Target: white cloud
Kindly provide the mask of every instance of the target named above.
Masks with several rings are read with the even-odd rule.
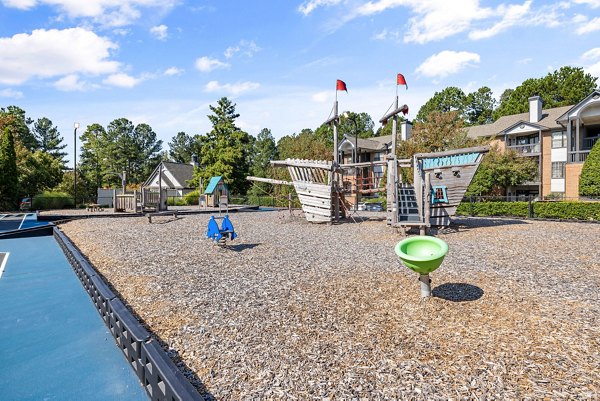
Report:
[[[460,52],[446,50],[431,56],[427,59],[417,68],[416,72],[428,77],[432,77],[441,78],[458,72],[467,67],[480,62],[480,57],[478,54],[464,51]]]
[[[166,39],[168,35],[167,30],[168,32],[168,28],[166,25],[162,24],[161,25],[150,27],[150,32],[156,39],[160,40],[164,40]]]
[[[487,38],[497,35],[499,33],[507,30],[513,26],[519,24],[530,11],[531,1],[527,1],[521,5],[508,5],[510,6],[499,5],[497,12],[503,16],[501,20],[489,28],[480,30],[474,30],[469,33],[469,38],[475,40]]]
[[[53,84],[59,90],[68,92],[73,91],[84,91],[91,88],[92,86],[86,82],[80,80],[78,74],[70,74],[60,79]]]
[[[27,10],[34,7],[36,4],[36,0],[3,0],[2,3],[7,7],[11,8],[15,8],[23,10]]]
[[[179,75],[183,73],[185,71],[182,69],[180,69],[176,67],[169,67],[171,68],[167,68],[164,72],[164,75],[169,76]]]
[[[590,74],[597,77],[600,76],[600,47],[594,48],[587,51],[581,56],[581,59],[586,61],[593,62],[595,61],[595,63],[584,66],[585,71]]]
[[[594,48],[587,51],[581,56],[582,59],[587,60],[591,60],[600,59],[600,47],[596,48]]]
[[[0,90],[0,97],[7,98],[11,98],[18,99],[23,98],[23,94],[21,91],[17,91],[10,88]]]
[[[96,75],[116,72],[120,66],[119,62],[110,60],[110,51],[119,47],[109,40],[98,36],[93,32],[82,28],[71,28],[63,30],[35,30],[30,34],[18,34],[8,38],[0,38],[0,83],[11,84],[20,84],[35,77],[46,78],[78,73]]]
[[[390,40],[399,41],[402,35],[399,31],[389,31],[385,29],[380,32],[374,35],[373,35],[372,39],[377,40]]]
[[[493,15],[493,11],[489,8],[480,8],[478,0],[439,1],[430,0],[421,2],[412,2],[411,7],[416,16],[410,18],[408,31],[403,40],[408,43],[413,42],[421,44],[446,38],[469,29],[474,21],[485,19]]]
[[[599,8],[600,6],[600,0],[572,0],[574,3],[579,4],[584,4],[589,6],[592,8]]]
[[[333,100],[334,96],[331,91],[321,91],[316,93],[311,96],[312,101],[319,103],[324,103]]]
[[[125,73],[119,73],[115,74],[112,74],[102,81],[105,84],[118,87],[131,88],[137,85],[143,81],[143,78],[136,78],[129,75]]]
[[[341,0],[309,0],[304,2],[298,7],[298,11],[306,16],[308,15],[318,7],[335,5],[341,2]]]
[[[93,22],[108,26],[123,26],[132,24],[136,20],[140,18],[143,9],[148,8],[164,10],[169,10],[178,4],[178,0],[67,0],[1,0],[6,7],[22,9],[31,9],[37,6],[47,6],[57,8],[60,13],[72,18],[82,18],[91,19]]]
[[[206,84],[205,89],[206,92],[223,92],[228,93],[232,95],[238,95],[242,93],[257,89],[260,87],[260,84],[255,82],[240,82],[233,84],[221,84],[217,81],[211,81]]]
[[[581,35],[600,30],[600,17],[597,17],[587,22],[581,22],[579,26],[577,27],[576,32],[579,35]]]
[[[221,61],[217,59],[213,59],[205,56],[197,59],[195,63],[195,67],[202,72],[209,72],[216,69],[222,69],[229,68],[230,64]]]
[[[518,64],[525,65],[529,64],[533,59],[529,57],[525,58],[524,58],[517,61]]]
[[[253,41],[241,40],[238,45],[229,47],[225,50],[224,55],[227,59],[231,58],[237,53],[242,54],[248,57],[252,57],[256,53],[262,49]]]

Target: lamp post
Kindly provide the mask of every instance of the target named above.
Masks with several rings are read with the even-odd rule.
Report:
[[[77,144],[76,146],[77,138],[77,130],[80,126],[79,122],[75,122],[74,125],[74,169],[73,167],[74,175],[74,206],[76,209],[77,201],[77,187],[76,183],[77,179],[76,164],[76,158]]]

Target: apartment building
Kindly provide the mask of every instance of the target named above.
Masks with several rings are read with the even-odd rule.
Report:
[[[568,198],[578,198],[579,179],[583,165],[590,151],[600,136],[600,90],[595,90],[577,105],[543,109],[543,101],[539,96],[529,97],[529,112],[501,117],[493,123],[468,128],[469,137],[486,137],[493,138],[492,144],[496,144],[502,149],[514,149],[524,157],[534,158],[539,165],[539,174],[535,180],[518,186],[507,188],[507,196],[546,196],[554,194]]]

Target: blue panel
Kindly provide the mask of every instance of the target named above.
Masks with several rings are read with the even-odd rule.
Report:
[[[52,236],[30,238],[0,240],[0,251],[9,251],[10,255],[3,275],[0,279],[0,371],[0,400],[144,400],[148,399],[135,374],[120,351],[55,240]]]
[[[205,194],[212,194],[216,188],[219,182],[222,178],[222,176],[214,176],[216,177],[212,177],[204,193]]]
[[[478,157],[481,153],[475,153],[460,154],[456,155],[431,158],[426,158],[422,160],[423,165],[423,169],[430,169],[442,167],[455,166],[463,165],[468,164],[472,164],[476,162]]]
[[[431,194],[432,204],[443,203],[448,203],[447,188],[446,186],[432,186]],[[442,196],[437,196],[440,195]]]

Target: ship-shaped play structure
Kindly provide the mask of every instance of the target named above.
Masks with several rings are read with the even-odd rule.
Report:
[[[485,153],[490,149],[486,146],[459,149],[441,152],[415,154],[411,159],[397,159],[397,115],[408,110],[406,104],[398,108],[398,98],[396,94],[395,107],[379,121],[383,123],[392,120],[392,135],[388,153],[379,161],[339,164],[337,127],[339,120],[337,112],[337,98],[334,104],[333,116],[325,122],[333,124],[334,138],[334,161],[326,161],[289,159],[270,162],[275,167],[287,167],[292,182],[254,177],[247,177],[251,180],[267,182],[274,184],[293,185],[300,201],[306,219],[311,222],[330,223],[348,215],[362,196],[377,193],[387,193],[387,223],[393,227],[419,227],[422,232],[432,226],[447,226],[454,215]],[[403,171],[412,171],[412,181],[402,175]],[[381,179],[381,171],[387,179]]]

